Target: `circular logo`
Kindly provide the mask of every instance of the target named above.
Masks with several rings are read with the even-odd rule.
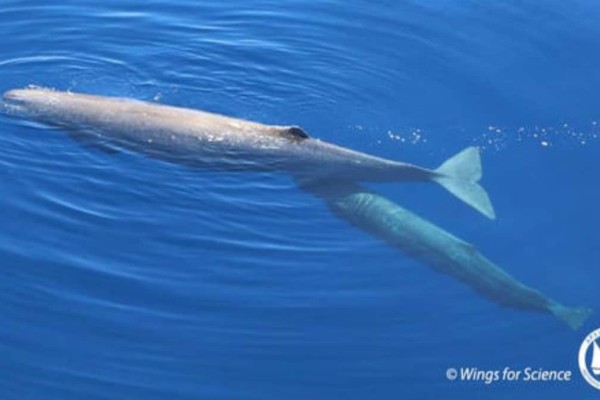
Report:
[[[589,334],[581,344],[578,356],[578,361],[580,372],[586,381],[595,388],[600,390],[600,328],[599,328]]]
[[[446,371],[446,375],[447,379],[453,381],[457,379],[458,375],[458,371],[454,368],[448,368]]]

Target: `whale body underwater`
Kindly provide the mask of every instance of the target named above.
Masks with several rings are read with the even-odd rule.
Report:
[[[568,308],[523,284],[484,257],[475,247],[392,202],[361,187],[357,182],[370,182],[434,181],[489,218],[495,218],[494,210],[486,193],[478,183],[482,175],[479,153],[476,148],[467,148],[434,170],[376,157],[310,138],[300,127],[267,125],[205,112],[128,99],[106,97],[36,88],[9,90],[3,97],[8,114],[29,118],[63,129],[75,137],[98,144],[112,143],[161,159],[187,165],[235,170],[282,170],[294,176],[302,189],[322,199],[335,214],[368,233],[383,240],[408,255],[417,258],[438,271],[451,275],[489,299],[503,306],[549,313],[573,328],[578,328],[592,311],[587,308]]]
[[[333,212],[353,225],[386,242],[403,253],[428,265],[437,271],[452,276],[467,285],[486,298],[502,306],[517,309],[551,314],[573,329],[579,328],[593,311],[586,307],[567,307],[519,281],[480,253],[475,246],[459,238],[391,201],[352,182],[330,182],[326,184],[317,184],[305,188],[324,200]]]

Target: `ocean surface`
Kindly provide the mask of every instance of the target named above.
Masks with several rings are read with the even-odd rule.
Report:
[[[0,91],[35,85],[57,89],[134,98],[211,111],[266,123],[301,125],[311,136],[378,156],[434,167],[467,146],[481,147],[485,186],[494,204],[498,219],[488,220],[433,184],[370,184],[369,188],[475,245],[485,255],[526,284],[567,305],[586,305],[597,312],[574,332],[552,316],[500,307],[451,277],[437,272],[333,215],[323,201],[302,190],[284,173],[240,173],[204,170],[166,163],[127,151],[112,153],[81,145],[59,130],[2,115],[0,121],[0,396],[2,400],[48,399],[291,399],[594,399],[600,394],[578,373],[577,356],[583,337],[600,326],[600,46],[600,3],[593,1],[319,1],[71,1],[52,2],[3,0],[0,6]],[[537,368],[573,371],[570,382],[469,382],[446,379],[447,368],[475,367],[482,370]]]

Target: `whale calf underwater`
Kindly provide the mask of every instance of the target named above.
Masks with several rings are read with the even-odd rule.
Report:
[[[433,181],[440,184],[453,194],[489,218],[495,218],[493,207],[485,190],[477,183],[481,178],[481,166],[478,150],[470,147],[448,160],[434,171],[405,163],[388,160],[310,138],[300,127],[267,125],[206,112],[128,99],[106,97],[38,88],[13,89],[3,94],[4,101],[12,111],[47,124],[60,127],[77,136],[111,142],[167,161],[232,170],[284,170],[300,181],[330,178],[337,180],[352,180],[364,182]]]
[[[341,218],[398,249],[403,253],[425,263],[437,271],[453,276],[493,302],[511,308],[552,314],[573,329],[579,328],[593,311],[587,307],[567,307],[522,283],[482,255],[474,246],[385,198],[363,188],[358,184],[350,182],[320,182],[303,188],[323,199],[331,210]]]
[[[479,154],[477,148],[467,148],[434,170],[376,157],[310,138],[302,129],[294,126],[271,126],[205,112],[127,99],[106,97],[36,88],[10,90],[2,96],[10,114],[28,117],[65,130],[76,137],[98,140],[102,145],[107,141],[164,160],[188,165],[236,170],[283,170],[293,175],[303,189],[321,198],[336,215],[440,271],[453,276],[494,302],[511,307],[551,313],[571,327],[578,328],[592,311],[586,308],[569,308],[524,285],[487,259],[471,245],[394,203],[361,187],[356,182],[434,181],[489,218],[495,218],[494,210],[484,189],[477,183],[482,176]]]

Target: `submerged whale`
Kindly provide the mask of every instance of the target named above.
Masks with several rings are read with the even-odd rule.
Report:
[[[572,328],[578,329],[591,313],[591,309],[583,307],[567,307],[520,282],[484,256],[471,244],[460,239],[446,231],[383,197],[367,190],[352,182],[316,182],[303,188],[324,200],[328,206],[335,214],[374,236],[384,240],[404,253],[425,263],[438,271],[453,276],[487,298],[503,306],[552,314]]]
[[[200,111],[128,99],[105,97],[39,88],[13,89],[4,94],[3,99],[9,111],[32,118],[47,124],[60,127],[77,137],[117,144],[167,161],[234,170],[285,170],[302,182],[324,179],[381,182],[412,181],[435,181],[466,203],[490,218],[495,218],[493,207],[485,190],[477,183],[482,175],[478,150],[473,147],[464,150],[433,170],[373,156],[310,138],[301,128],[294,126],[272,126]]]

